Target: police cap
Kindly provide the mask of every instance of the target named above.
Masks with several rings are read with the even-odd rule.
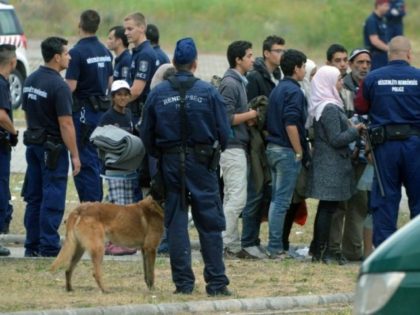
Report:
[[[194,61],[197,57],[197,50],[194,42],[192,38],[188,37],[189,38],[184,38],[179,40],[176,44],[176,47],[174,53],[174,62],[177,64],[181,65],[188,64]]]

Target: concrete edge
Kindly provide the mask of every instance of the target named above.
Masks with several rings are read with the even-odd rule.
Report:
[[[332,304],[353,304],[354,294],[350,293],[339,293],[330,295],[297,296],[283,297],[267,297],[259,298],[218,300],[208,301],[201,301],[174,303],[148,304],[114,306],[72,309],[54,310],[32,311],[24,311],[9,313],[6,314],[27,315],[108,315],[114,314],[129,315],[139,314],[146,315],[152,315],[157,314],[161,315],[178,314],[200,314],[218,312],[247,312],[269,310],[278,311],[329,305]]]

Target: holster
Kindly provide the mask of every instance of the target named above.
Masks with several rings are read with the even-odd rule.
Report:
[[[111,107],[111,101],[110,97],[106,96],[89,96],[88,99],[89,102],[92,107],[96,112],[109,110],[108,109]]]
[[[216,140],[213,145],[212,150],[212,155],[208,168],[211,171],[217,171],[217,168],[218,170],[221,154],[221,147],[218,140]]]
[[[385,142],[386,140],[385,129],[383,126],[379,126],[379,127],[370,128],[368,131],[368,136],[370,137],[370,141],[373,146],[376,146],[381,144]]]
[[[157,201],[161,201],[165,200],[166,194],[164,181],[163,177],[163,173],[161,167],[161,162],[159,161],[157,166],[157,170],[155,174],[151,179],[150,186],[150,194],[152,195],[153,199]]]
[[[63,148],[63,144],[61,143],[56,142],[51,139],[47,139],[47,140],[44,145],[44,147],[46,151],[46,158],[45,162],[46,166],[49,170],[56,170],[61,151]]]
[[[33,144],[38,145],[43,144],[46,140],[46,133],[45,129],[40,128],[42,129],[29,129],[24,132],[23,137],[23,142],[25,145],[29,145]]]

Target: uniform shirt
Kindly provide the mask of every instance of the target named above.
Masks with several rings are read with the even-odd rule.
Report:
[[[369,113],[371,124],[373,126],[393,124],[410,124],[420,128],[420,70],[411,66],[405,61],[400,60],[390,61],[387,66],[378,69],[369,73],[366,77],[359,91],[355,101],[355,107],[357,112],[361,114]]]
[[[307,105],[305,96],[298,82],[290,77],[285,77],[273,90],[269,98],[269,103],[266,116],[267,130],[269,134],[267,137],[267,141],[285,147],[292,147],[286,130],[286,126],[293,125],[297,126],[299,133],[301,144],[303,147],[306,142],[305,137],[306,137],[305,124],[307,117]]]
[[[132,117],[131,112],[129,108],[126,108],[124,113],[121,113],[117,111],[112,107],[106,111],[101,118],[99,122],[98,126],[113,125],[122,129],[130,133],[133,133],[133,128]]]
[[[108,87],[109,77],[113,75],[112,66],[112,55],[104,45],[100,42],[96,36],[89,37],[80,39],[76,45],[70,50],[71,59],[66,74],[66,79],[77,81],[77,86],[74,95],[79,99],[85,99],[91,96],[103,96],[108,94]]]
[[[374,46],[373,46],[369,38],[369,36],[374,35],[378,35],[379,39],[386,43],[388,42],[387,27],[385,18],[382,18],[378,16],[373,12],[367,19],[364,26],[364,41],[365,47],[369,49],[371,51],[381,51]]]
[[[150,90],[150,84],[153,76],[157,68],[157,58],[156,54],[149,41],[145,41],[138,46],[132,49],[132,58],[130,72],[131,80],[130,84],[132,85],[135,80],[141,80],[146,81],[145,87],[142,93],[139,97],[139,101],[145,102],[148,94]]]
[[[169,57],[167,55],[160,47],[159,45],[154,45],[153,48],[156,54],[158,62],[158,67],[163,64],[170,63]]]
[[[225,105],[221,96],[213,86],[206,82],[199,80],[195,82],[193,87],[186,92],[186,104],[185,108],[187,117],[187,141],[187,145],[192,147],[197,144],[213,145],[216,139],[218,140],[223,150],[226,146],[230,127],[227,118]],[[144,112],[144,117],[140,126],[140,135],[148,152],[157,157],[160,148],[167,148],[181,145],[180,108],[179,103],[180,99],[179,92],[172,88],[169,81],[165,80],[153,89],[150,94],[145,105]],[[193,74],[186,72],[179,72],[175,75],[180,81],[189,79]]]
[[[120,55],[115,58],[114,70],[113,75],[113,80],[124,80],[128,82],[129,80],[130,72],[131,60],[132,58],[131,54],[128,49],[125,49]]]
[[[63,116],[72,116],[72,95],[69,87],[58,72],[50,68],[40,65],[39,69],[34,72],[26,79],[23,91],[23,99],[22,108],[26,113],[28,129],[45,129],[49,135],[60,136],[60,130],[58,121],[58,117]]]
[[[0,74],[0,109],[2,109],[6,111],[10,119],[13,121],[13,113],[11,101],[9,81],[4,77]],[[5,132],[6,130],[1,127],[0,126],[0,131],[1,131]]]

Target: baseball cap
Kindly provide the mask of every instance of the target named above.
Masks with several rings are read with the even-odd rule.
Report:
[[[351,51],[351,52],[348,60],[351,61],[360,54],[362,53],[366,53],[370,56],[371,55],[369,51],[369,50],[362,48],[358,48]]]
[[[127,89],[130,93],[130,87],[128,83],[124,80],[117,80],[113,82],[111,88],[111,93],[115,92],[121,89]]]
[[[184,38],[177,41],[174,53],[174,62],[177,64],[181,65],[188,64],[194,61],[197,57],[197,50],[194,42],[192,38],[188,37],[189,38]]]

